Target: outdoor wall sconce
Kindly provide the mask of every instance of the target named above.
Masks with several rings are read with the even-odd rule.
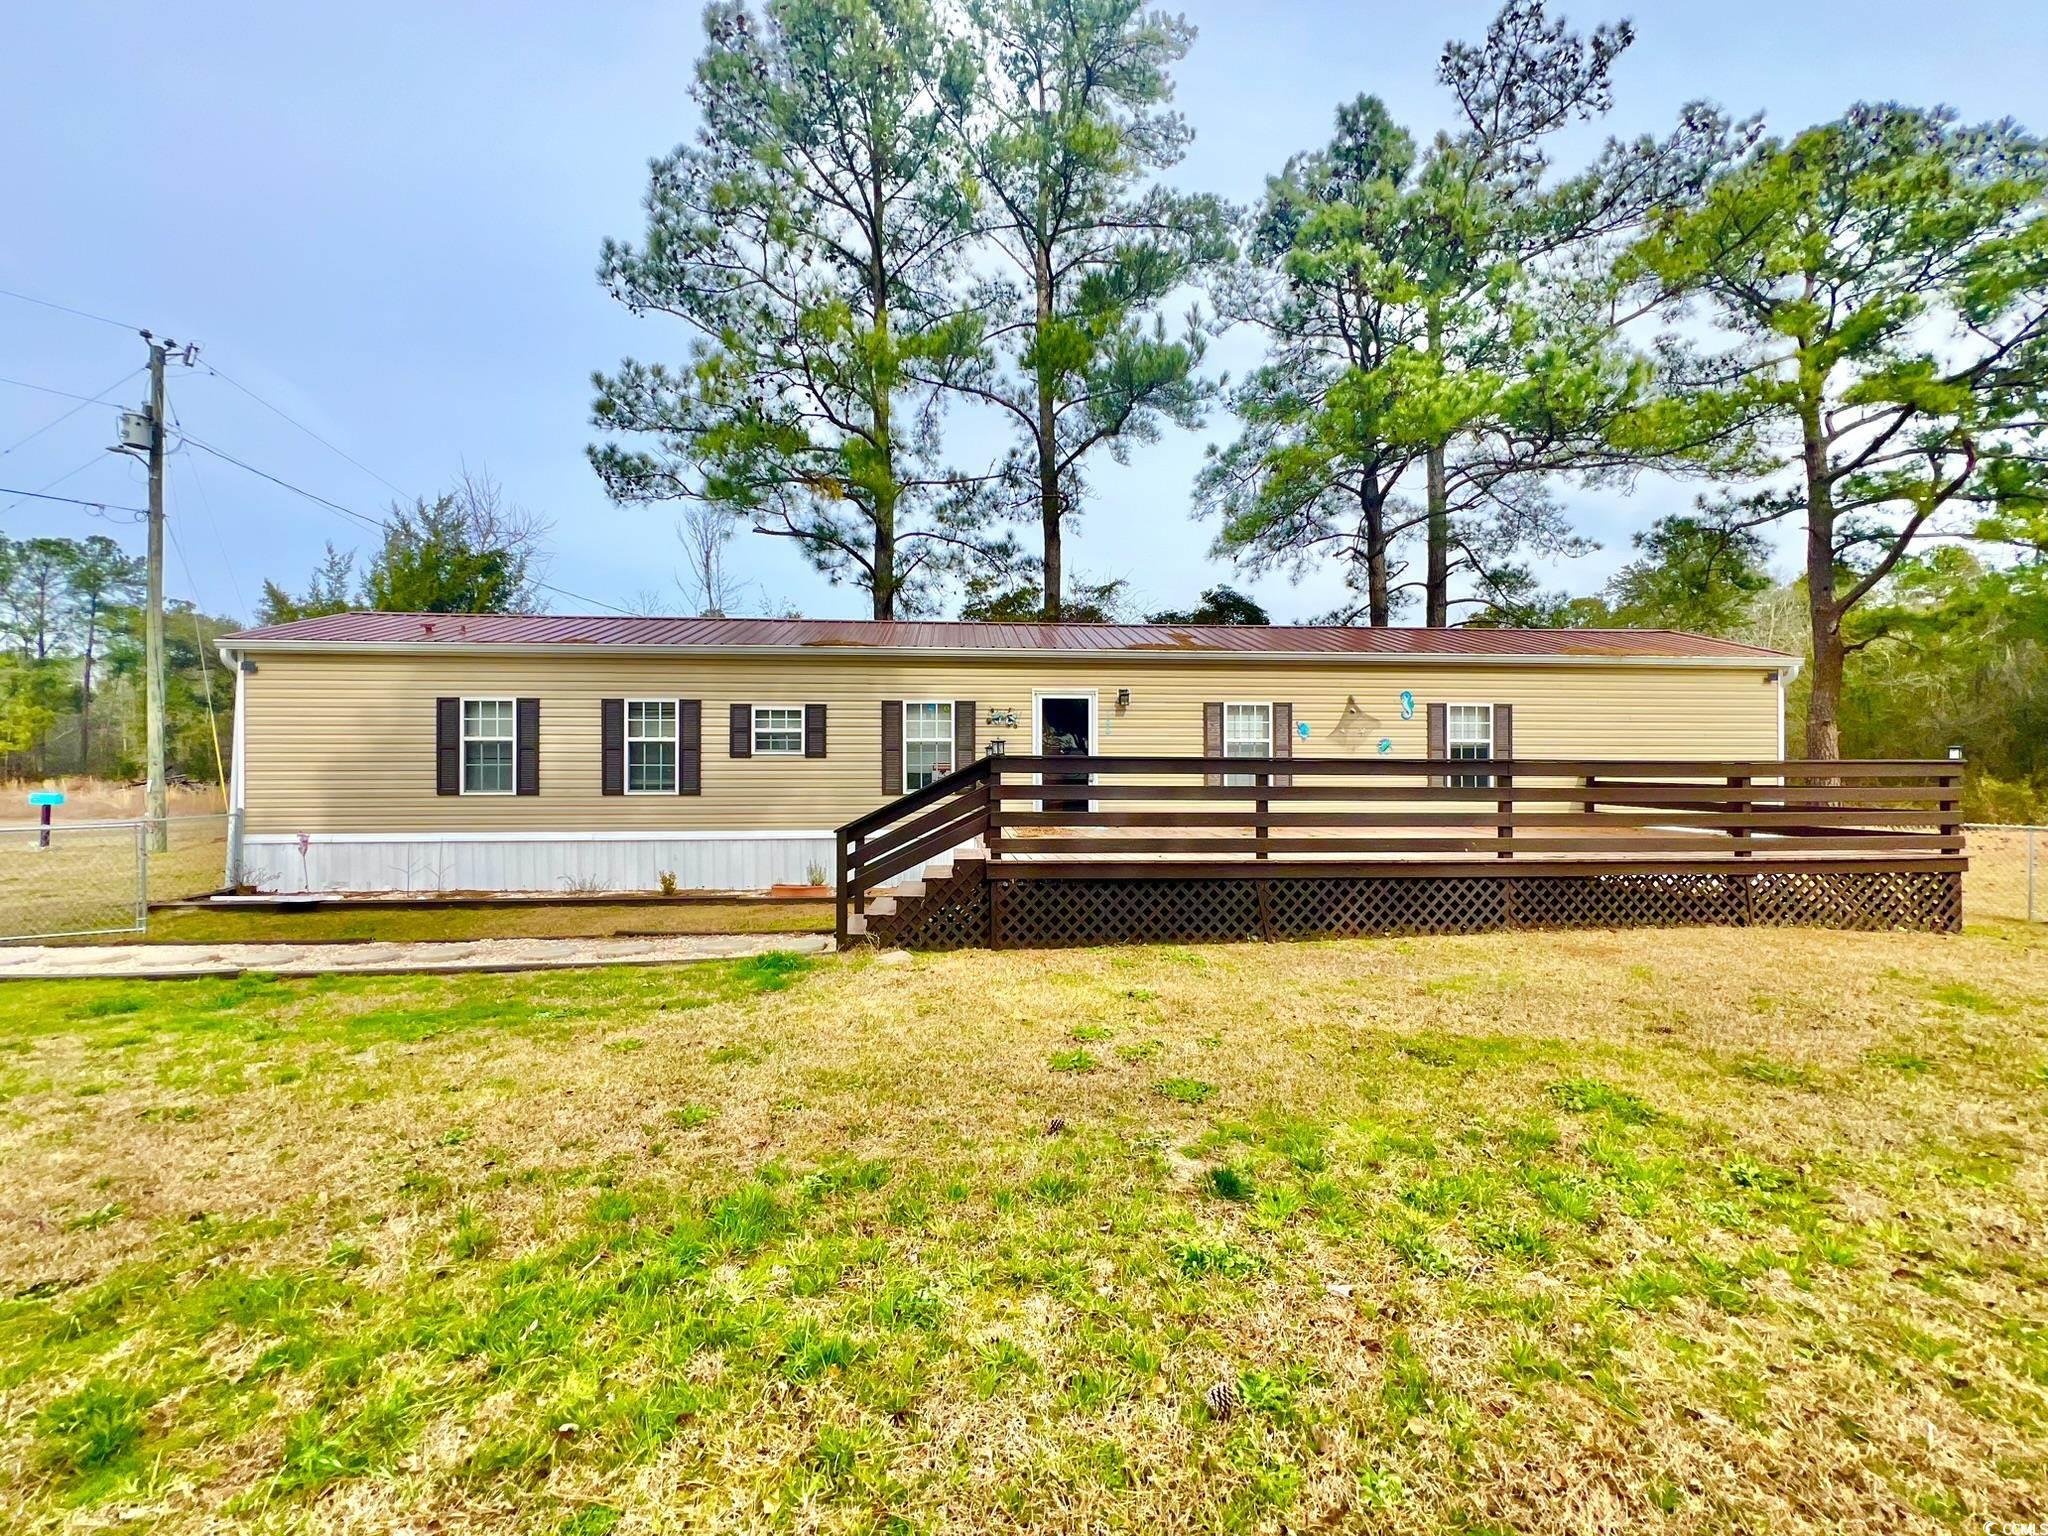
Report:
[[[1131,691],[1127,688],[1118,689],[1116,700],[1116,706],[1119,711],[1127,710],[1131,702]]]
[[[1001,737],[990,738],[987,747],[987,756],[992,757],[997,757],[1005,755],[1006,749],[1006,739]]]

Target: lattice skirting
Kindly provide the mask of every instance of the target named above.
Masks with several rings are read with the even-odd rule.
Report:
[[[1801,925],[1868,930],[1957,931],[1961,925],[1961,876],[1955,872],[1899,870],[1822,872],[1788,869],[1736,874],[1674,872],[1527,877],[1479,875],[1438,878],[1389,876],[1234,880],[1021,880],[985,883],[976,869],[969,889],[930,893],[896,933],[875,929],[879,941],[917,948],[1080,946],[1119,943],[1231,941],[1393,934],[1467,933],[1500,928],[1592,928]]]
[[[989,947],[991,930],[989,887],[981,860],[959,861],[948,878],[929,882],[924,896],[906,899],[895,913],[867,917],[868,935],[880,946],[930,951]]]

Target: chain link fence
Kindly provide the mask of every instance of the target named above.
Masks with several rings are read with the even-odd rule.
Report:
[[[149,902],[181,899],[220,890],[224,886],[235,818],[221,814],[167,818],[153,837],[154,824],[142,819],[0,824],[0,941],[145,931]]]
[[[2004,824],[1966,824],[1969,869],[1964,878],[1964,909],[1967,920],[1999,918],[2048,923],[2048,827]]]

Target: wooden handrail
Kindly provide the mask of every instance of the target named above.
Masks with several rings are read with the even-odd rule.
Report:
[[[1961,781],[1963,764],[1951,759],[1758,760],[1616,759],[1432,759],[1383,756],[1350,758],[1297,758],[1177,756],[1009,756],[984,760],[1000,774],[1232,774],[1245,775],[1395,777],[1464,774],[1634,778],[1655,775],[1723,781],[1729,776],[1820,778],[1921,778],[1942,782]]]
[[[842,946],[849,938],[849,918],[862,912],[867,894],[881,882],[987,833],[994,775],[991,758],[974,761],[837,828],[836,932]]]
[[[995,759],[981,758],[856,818],[837,829],[838,835],[854,838],[864,837],[877,828],[885,827],[924,805],[935,803],[970,783],[990,778]]]

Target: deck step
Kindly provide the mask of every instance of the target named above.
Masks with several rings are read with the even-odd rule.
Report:
[[[866,913],[870,916],[884,916],[893,915],[897,909],[897,901],[893,896],[873,895],[866,902]]]
[[[865,917],[859,914],[849,914],[846,923],[846,930],[848,937],[856,937],[864,935],[868,929]]]

